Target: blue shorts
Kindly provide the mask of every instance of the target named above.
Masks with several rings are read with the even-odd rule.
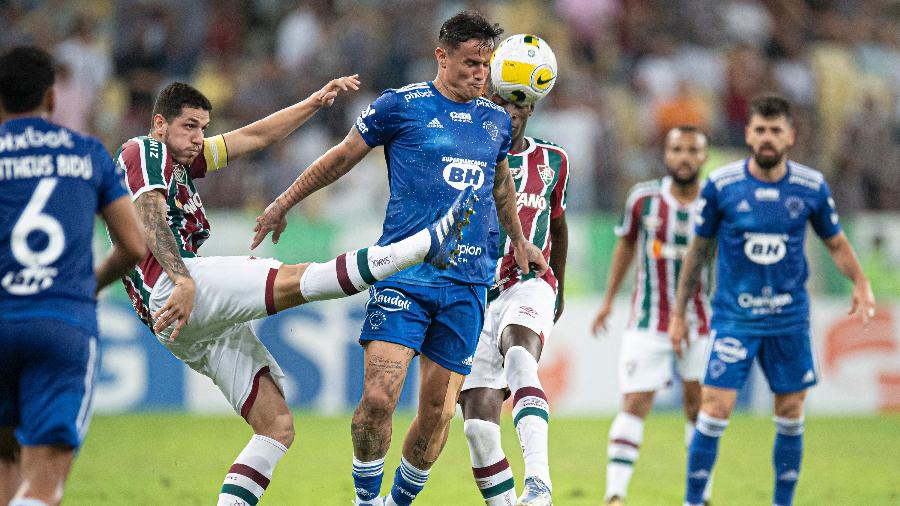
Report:
[[[401,282],[381,281],[370,288],[370,297],[366,307],[367,315],[361,331],[360,342],[381,341],[399,344],[410,348],[424,355],[442,367],[466,375],[471,371],[473,358],[483,324],[487,292],[487,287],[478,285],[452,285],[437,287],[415,285]]]
[[[92,410],[92,389],[99,362],[96,337],[76,327],[58,320],[41,319],[28,321],[14,322],[0,320],[0,420],[0,426],[16,428],[16,437],[22,446],[59,445],[74,448],[80,447],[88,427]]]
[[[714,331],[704,385],[737,390],[743,388],[750,371],[755,356],[773,393],[780,394],[798,392],[817,384],[817,376],[809,332],[798,335],[787,335],[769,336],[724,334]]]

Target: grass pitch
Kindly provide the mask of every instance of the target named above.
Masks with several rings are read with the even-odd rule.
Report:
[[[65,505],[213,505],[226,470],[251,435],[247,426],[236,416],[213,417],[176,414],[143,414],[95,417],[86,442],[67,485]],[[807,421],[803,469],[796,496],[795,505],[900,505],[900,415],[864,418],[812,418]],[[320,417],[301,414],[296,418],[297,440],[278,467],[261,505],[348,506],[353,498],[349,417]],[[554,503],[559,506],[602,505],[607,432],[612,418],[578,419],[551,418],[550,457],[554,483]],[[771,505],[772,473],[770,459],[774,428],[769,418],[736,415],[723,438],[715,477],[714,502],[717,506]],[[650,415],[645,433],[645,439],[630,488],[629,505],[681,505],[683,496],[685,456],[682,419],[676,413]],[[461,419],[457,416],[451,429],[450,438],[424,490],[414,504],[418,506],[483,505],[473,480]],[[509,417],[503,422],[504,448],[515,474],[517,490],[521,491],[523,466],[520,449]],[[395,439],[387,459],[383,493],[388,492],[399,457],[400,443],[412,417],[403,414],[395,418]]]

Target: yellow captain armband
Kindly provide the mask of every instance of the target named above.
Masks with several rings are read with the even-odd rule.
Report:
[[[205,159],[208,172],[212,172],[225,167],[228,162],[227,148],[223,135],[218,135],[204,139],[203,155]]]

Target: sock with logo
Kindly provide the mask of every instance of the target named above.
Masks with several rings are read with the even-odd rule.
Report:
[[[464,430],[470,453],[474,478],[487,506],[512,506],[516,501],[514,480],[512,472],[501,445],[501,430],[499,425],[491,422],[479,419],[469,419],[464,422]]]
[[[424,487],[429,475],[430,470],[421,470],[411,465],[405,458],[401,456],[401,462],[396,471],[394,481],[391,492],[387,498],[384,506],[409,506],[418,494]]]
[[[685,447],[689,449],[694,434],[695,428],[694,424],[688,420],[685,424]],[[711,499],[714,474],[710,474],[708,479],[707,484],[704,490],[703,497],[704,501],[708,501]]]
[[[728,420],[718,419],[701,412],[698,416],[695,431],[688,451],[687,482],[685,504],[702,504],[704,491],[714,466],[717,455],[719,441],[728,424]]]
[[[267,488],[277,463],[288,449],[278,441],[261,435],[255,434],[250,441],[238,456],[226,475],[217,504],[221,506],[254,506],[259,500]]]
[[[792,504],[794,492],[798,480],[802,460],[804,421],[803,417],[796,419],[774,417],[776,428],[776,435],[773,450],[773,464],[775,475],[775,483],[773,504],[777,506],[788,506]]]
[[[538,376],[538,363],[534,356],[522,346],[512,346],[505,355],[504,370],[508,384],[513,396],[513,410],[514,424],[522,447],[525,464],[525,476],[536,476],[542,480],[546,486],[552,489],[549,469],[548,448],[549,405]]]
[[[428,229],[424,229],[409,237],[385,246],[372,246],[345,253],[325,263],[310,263],[300,278],[300,293],[306,301],[328,300],[353,295],[366,289],[377,281],[384,279],[407,268],[423,262],[431,246],[431,237]]]
[[[352,474],[354,482],[357,499],[357,504],[361,504],[373,501],[379,498],[384,472],[384,458],[378,459],[373,461],[365,462],[360,461],[354,456],[353,461]]]
[[[608,458],[606,472],[606,499],[608,500],[614,497],[625,498],[627,494],[627,489],[633,473],[634,464],[639,455],[639,451],[643,436],[644,420],[630,413],[619,412],[613,422],[609,431]]]

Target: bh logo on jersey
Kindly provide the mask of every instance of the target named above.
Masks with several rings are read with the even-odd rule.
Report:
[[[473,186],[475,190],[480,189],[484,183],[485,175],[483,167],[486,163],[478,161],[461,159],[453,157],[443,157],[442,161],[449,162],[445,167],[443,171],[443,176],[446,182],[452,187],[460,191],[469,186]]]
[[[786,246],[785,242],[788,238],[788,235],[780,234],[745,233],[744,237],[746,241],[744,251],[747,257],[752,261],[758,264],[765,265],[770,265],[779,262],[786,254]]]

